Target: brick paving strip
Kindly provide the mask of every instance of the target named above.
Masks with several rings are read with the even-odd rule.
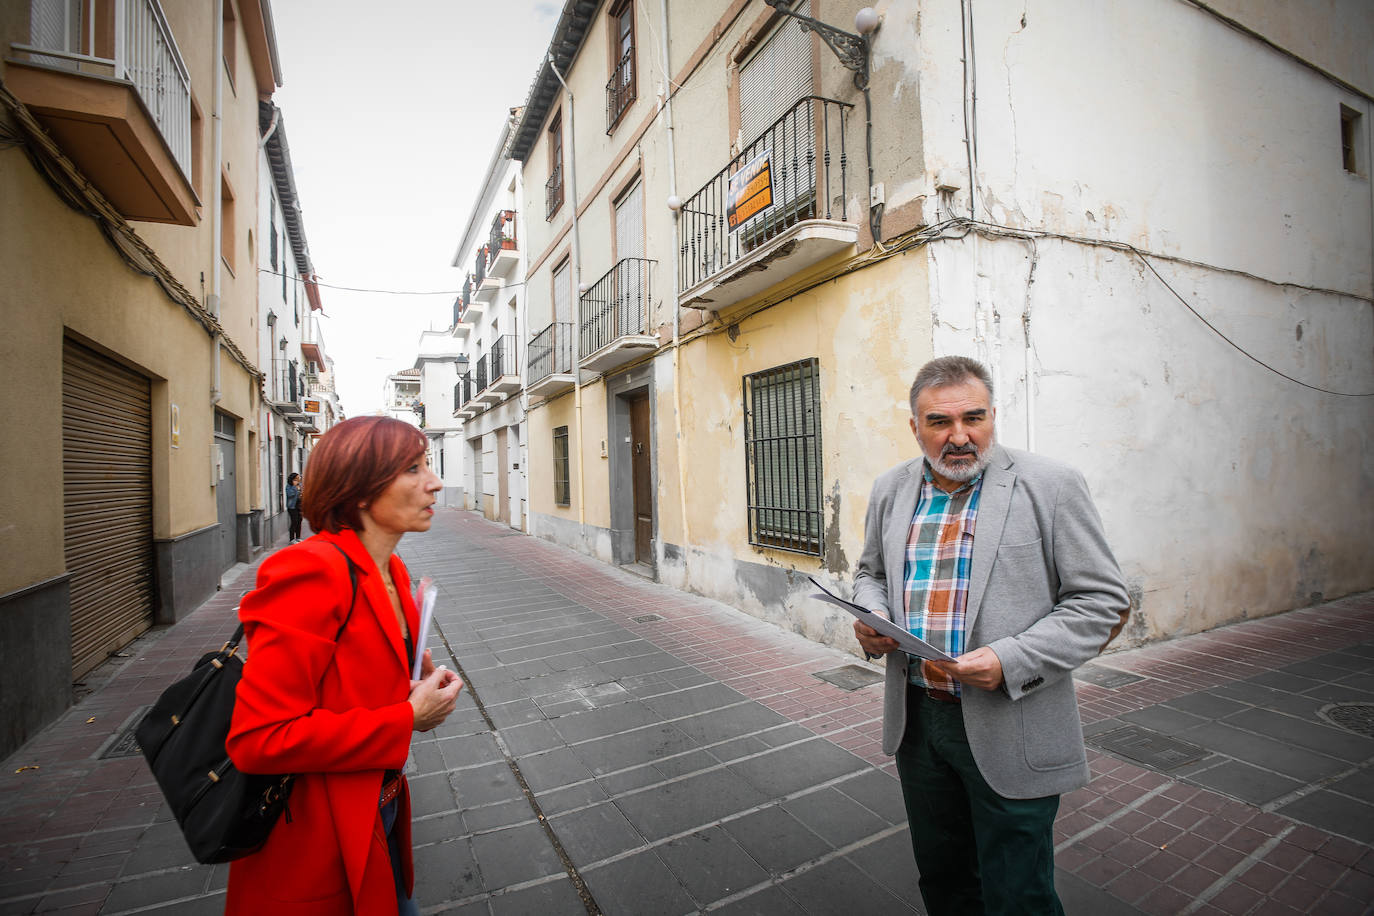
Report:
[[[871,912],[921,912],[892,761],[880,755],[881,685],[847,692],[814,676],[856,660],[706,599],[657,585],[464,512],[444,511],[430,534],[403,540],[402,553],[416,574],[433,574],[442,591],[432,649],[461,670],[472,686],[449,723],[416,741],[411,763],[419,899],[425,913]],[[1114,686],[1078,683],[1089,741],[1104,740],[1126,728],[1201,749],[1202,758],[1182,766],[1151,766],[1091,747],[1092,784],[1064,798],[1056,831],[1061,886],[1069,913],[1365,913],[1374,899],[1373,802],[1370,741],[1320,718],[1331,704],[1374,702],[1374,596],[1366,595],[1099,659],[1093,674],[1133,673],[1143,679]],[[229,634],[236,597],[252,582],[253,569],[183,622],[131,646],[135,658],[114,660],[89,696],[9,759],[0,775],[0,913],[219,913],[227,869],[193,865],[141,759],[96,756],[163,687]]]

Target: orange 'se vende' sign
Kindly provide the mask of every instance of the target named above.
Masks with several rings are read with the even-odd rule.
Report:
[[[771,178],[771,151],[766,149],[728,178],[726,215],[729,228],[733,230],[771,205],[773,201]]]

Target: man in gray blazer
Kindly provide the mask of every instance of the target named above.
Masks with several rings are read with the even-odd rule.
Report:
[[[1086,785],[1089,776],[1071,671],[1100,652],[1125,622],[1130,601],[1082,474],[1054,460],[996,445],[991,375],[981,363],[962,357],[943,357],[923,366],[911,387],[912,429],[923,455],[881,474],[873,487],[866,519],[865,543],[854,580],[855,602],[878,612],[955,657],[955,662],[922,661],[897,650],[897,642],[856,621],[855,634],[868,655],[887,655],[883,749],[896,757],[925,904],[931,914],[1063,913],[1054,887],[1053,826],[1061,793]]]

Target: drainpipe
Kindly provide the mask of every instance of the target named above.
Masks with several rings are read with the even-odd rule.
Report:
[[[680,246],[680,209],[674,209],[672,219],[672,249],[673,259],[669,266],[672,279],[673,362],[674,414],[684,572],[684,579],[688,576],[688,549],[690,542],[686,494],[686,461],[681,399],[682,383],[680,348],[681,344],[680,295],[677,259]],[[663,62],[669,193],[671,199],[677,199],[672,102],[673,98],[669,51],[669,21],[667,0],[660,0],[662,21],[661,36],[661,50]]]
[[[580,364],[580,298],[583,291],[580,257],[577,190],[575,160],[574,96],[555,64],[551,51],[548,55],[548,61],[552,71],[562,86],[568,98],[568,141],[563,146],[568,150],[570,198],[572,221],[572,253],[574,280],[576,295],[573,299],[573,359],[575,424],[575,445],[578,457],[578,518],[580,527],[585,527],[585,505],[583,433]]]
[[[215,74],[212,108],[212,150],[213,165],[211,178],[212,186],[212,239],[211,292],[207,306],[212,316],[218,321],[221,311],[222,266],[221,259],[223,223],[222,216],[222,164],[223,146],[222,123],[223,93],[223,55],[224,39],[223,0],[215,0],[214,7],[213,35],[214,55],[213,63]],[[211,392],[211,405],[219,403],[222,397],[221,378],[221,334],[217,331],[213,338],[213,380]]]
[[[517,313],[522,335],[521,351],[525,357],[525,381],[522,385],[520,398],[521,412],[520,430],[521,436],[519,456],[525,504],[522,520],[523,530],[530,534],[535,534],[529,516],[530,499],[529,488],[529,393],[528,389],[529,377],[528,358],[531,336],[528,315],[528,291],[522,279],[519,304]],[[518,203],[523,202],[523,169],[513,169],[515,178],[515,212],[520,220],[526,219]],[[518,277],[526,278],[528,268],[527,243],[517,242],[518,269]],[[527,229],[522,223],[516,226],[517,240]]]

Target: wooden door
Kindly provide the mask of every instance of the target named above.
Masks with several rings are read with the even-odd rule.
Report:
[[[635,529],[636,561],[653,566],[652,540],[653,534],[653,489],[651,472],[650,403],[647,395],[642,395],[630,401],[631,451]]]

